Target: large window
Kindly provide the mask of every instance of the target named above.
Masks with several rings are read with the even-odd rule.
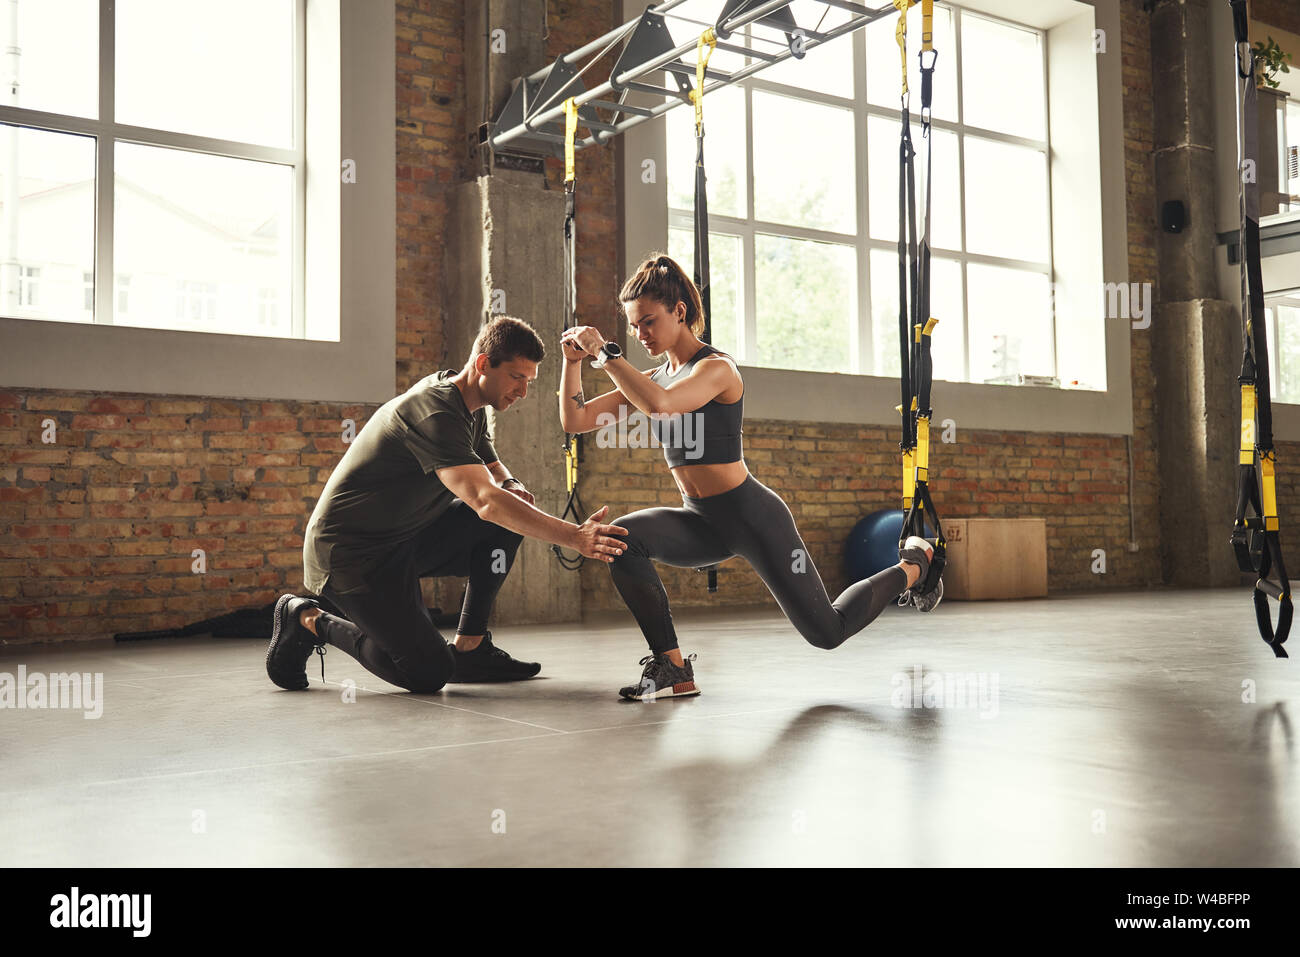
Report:
[[[303,276],[305,197],[305,0],[6,0],[0,26],[3,80],[0,103],[0,316],[249,335],[300,337],[304,335]]]
[[[714,342],[748,364],[789,369],[896,376],[899,368],[897,264],[900,64],[892,14],[854,33],[810,50],[805,61],[790,60],[705,99]],[[932,314],[941,321],[934,338],[935,376],[952,381],[1013,383],[1025,376],[1059,377],[1054,306],[1045,39],[1041,31],[952,6],[935,7],[934,44],[938,54],[933,113]],[[669,252],[686,265],[692,262],[694,112],[683,107],[667,113]],[[910,14],[908,43],[918,197],[924,194],[924,148],[919,122],[920,10]],[[848,16],[828,12],[825,3],[793,3],[796,18],[829,29]],[[680,10],[710,23],[719,5],[700,0]],[[710,66],[732,71],[748,62],[744,56],[715,54]],[[750,49],[771,49],[760,29],[744,41]]]
[[[1274,401],[1285,403],[1300,403],[1300,288],[1286,292],[1274,293],[1266,297],[1267,332],[1270,346],[1270,371]]]

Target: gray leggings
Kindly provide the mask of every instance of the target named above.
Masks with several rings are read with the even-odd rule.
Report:
[[[702,567],[740,555],[751,564],[788,618],[806,641],[818,648],[833,649],[872,622],[907,586],[905,571],[895,566],[854,584],[832,602],[783,499],[751,475],[741,485],[725,493],[698,499],[683,496],[683,508],[658,507],[636,511],[612,522],[628,530],[626,551],[609,565],[613,582],[639,625],[653,652],[660,653],[678,647],[665,588],[653,566],[654,561],[678,567]]]

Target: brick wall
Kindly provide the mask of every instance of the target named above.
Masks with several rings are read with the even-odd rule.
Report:
[[[942,517],[1039,516],[1047,519],[1049,586],[1053,590],[1149,585],[1159,579],[1155,542],[1140,533],[1143,551],[1128,554],[1127,463],[1124,437],[980,431],[959,432],[956,444],[934,444],[932,454],[934,496]],[[899,481],[896,429],[747,419],[745,426],[746,461],[753,475],[780,495],[789,506],[812,558],[833,597],[848,584],[843,565],[843,545],[855,523],[871,510],[898,507]],[[615,517],[642,508],[682,504],[659,450],[598,449],[593,433],[584,437],[582,495],[590,511],[607,504]],[[741,558],[722,565],[719,593],[708,595],[703,574],[658,566],[671,599],[678,605],[767,603],[772,601],[758,577]],[[604,567],[588,562],[583,568],[584,610],[623,608]],[[1093,549],[1106,549],[1106,576],[1091,573]]]
[[[396,0],[396,80],[397,276],[396,297],[397,387],[400,392],[445,363],[442,331],[444,275],[458,264],[446,261],[442,227],[448,212],[448,189],[469,179],[465,148],[466,112],[462,0]]]
[[[283,402],[0,391],[0,642],[106,637],[116,632],[172,627],[266,601],[288,589],[301,587],[301,531],[330,470],[342,454],[341,420],[352,416],[359,424],[372,407]],[[195,573],[195,548],[204,551],[206,573]]]

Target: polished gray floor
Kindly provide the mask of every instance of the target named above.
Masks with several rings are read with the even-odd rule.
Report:
[[[1192,865],[1295,865],[1300,863],[1300,786],[1292,726],[1300,685],[1296,662],[1275,660],[1256,635],[1247,591],[1117,593],[1022,602],[947,604],[928,617],[894,608],[836,652],[817,652],[773,613],[677,615],[685,650],[697,652],[700,698],[645,704],[619,702],[613,692],[639,674],[640,635],[620,617],[573,627],[501,628],[498,644],[544,663],[543,677],[513,686],[455,686],[431,697],[398,693],[335,650],[308,692],[281,693],[263,675],[261,642],[225,639],[168,640],[69,650],[9,649],[0,659],[0,673],[103,672],[103,714],[93,720],[74,710],[0,710],[0,865],[18,865]]]

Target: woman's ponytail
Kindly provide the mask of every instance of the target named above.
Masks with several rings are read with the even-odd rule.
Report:
[[[641,263],[637,270],[624,284],[619,295],[619,303],[628,303],[647,296],[672,311],[678,302],[684,302],[686,306],[686,322],[693,333],[698,336],[704,332],[704,317],[700,293],[691,278],[673,258],[661,253],[656,253]]]

